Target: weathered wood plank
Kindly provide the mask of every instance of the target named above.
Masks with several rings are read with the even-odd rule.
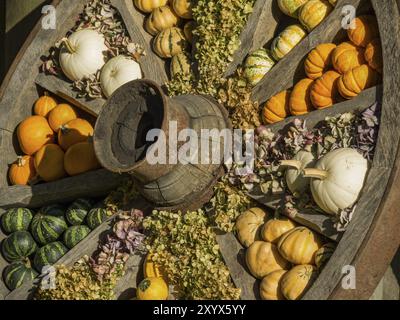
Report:
[[[165,64],[165,61],[157,56],[152,49],[151,44],[154,38],[143,29],[145,16],[138,11],[134,6],[133,1],[129,0],[111,0],[112,5],[118,10],[121,15],[132,41],[143,46],[146,52],[146,56],[140,58],[140,64],[146,79],[153,80],[162,87],[168,80]]]
[[[400,9],[394,1],[382,1],[372,0],[373,7],[377,15],[381,36],[384,60],[384,83],[383,106],[381,120],[381,126],[374,165],[367,184],[367,189],[361,199],[355,217],[344,236],[335,254],[315,285],[305,298],[312,299],[316,297],[336,299],[368,299],[383,276],[400,243],[400,217],[398,213],[400,202],[399,194],[400,164],[400,154],[399,149],[400,133],[398,129],[400,122],[399,114],[400,110],[400,77],[400,66],[398,62],[400,55],[400,40],[399,36],[400,24]],[[348,264],[355,265],[357,274],[357,285],[356,290],[343,290],[340,285],[341,276],[340,271],[341,267]],[[322,284],[322,279],[326,280]]]
[[[233,233],[228,233],[224,234],[217,234],[217,240],[220,247],[220,251],[222,255],[225,262],[229,268],[230,273],[233,281],[236,287],[242,289],[241,296],[241,300],[252,300],[259,299],[259,284],[257,280],[251,276],[247,268],[245,260],[245,250],[238,241]]]
[[[40,184],[31,187],[27,186],[13,186],[0,189],[0,207],[5,208],[22,206],[37,207],[57,202],[67,202],[80,197],[98,197],[106,195],[111,191],[117,188],[126,177],[126,175],[121,175],[112,173],[104,169],[86,173],[75,177],[71,177],[50,183]]]
[[[249,52],[260,48],[273,39],[279,22],[283,15],[277,5],[277,1],[269,0],[257,0],[253,8],[253,11],[248,20],[247,24],[240,37],[241,45],[234,55],[233,60],[228,67],[225,74],[225,77],[232,75],[240,64],[241,64],[246,56]]]
[[[73,88],[71,82],[64,77],[60,78],[59,76],[47,75],[43,73],[39,73],[35,80],[35,83],[44,89],[60,97],[73,105],[94,116],[98,116],[102,108],[106,101],[105,99],[101,98],[94,99],[80,98],[77,97],[77,92]]]
[[[303,63],[302,62],[309,52],[319,44],[333,41],[344,38],[344,31],[341,26],[342,18],[342,10],[344,6],[349,5],[359,8],[363,6],[368,6],[368,1],[352,0],[339,0],[333,12],[297,46],[286,56],[281,60],[277,64],[253,90],[252,99],[261,103],[266,101],[275,94],[281,91],[292,87],[296,81],[304,77]]]

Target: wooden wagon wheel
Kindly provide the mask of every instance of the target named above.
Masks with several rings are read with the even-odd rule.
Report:
[[[384,74],[383,93],[380,87],[369,89],[356,99],[336,106],[332,109],[307,116],[309,121],[318,121],[326,116],[370,106],[376,100],[382,99],[382,123],[373,167],[370,172],[366,186],[354,219],[343,236],[334,255],[304,299],[368,299],[376,287],[399,246],[400,240],[400,217],[396,210],[400,202],[397,196],[400,187],[397,181],[400,177],[400,156],[399,151],[400,133],[397,129],[400,121],[397,115],[400,110],[400,66],[398,62],[400,55],[399,22],[400,15],[398,1],[386,1],[370,0],[378,19],[384,54]],[[32,32],[11,68],[0,90],[0,150],[4,156],[0,161],[0,208],[21,205],[39,206],[52,202],[84,196],[105,194],[120,183],[122,176],[111,174],[104,170],[50,184],[40,185],[35,188],[8,187],[6,176],[7,165],[15,158],[15,148],[12,142],[14,129],[21,120],[31,113],[31,104],[37,97],[37,85],[64,98],[68,101],[95,116],[104,102],[100,99],[89,102],[76,97],[65,83],[56,78],[44,78],[38,71],[41,55],[74,25],[74,18],[82,11],[83,5],[71,0],[56,0],[52,2],[62,14],[58,15],[57,30],[42,30],[40,22]],[[310,49],[321,43],[333,40],[340,28],[341,7],[348,4],[363,9],[370,2],[357,0],[339,0],[336,8],[331,15],[282,61],[271,72],[254,90],[253,99],[263,102],[283,88],[291,86],[297,65]],[[258,0],[248,23],[242,35],[242,45],[226,73],[231,75],[248,53],[270,41],[275,33],[275,17],[279,15],[272,0]],[[168,78],[161,60],[151,53],[150,37],[142,28],[143,16],[135,10],[131,0],[112,0],[112,4],[119,10],[131,37],[144,44],[149,54],[148,62],[144,62],[144,74],[161,85]],[[357,272],[357,290],[344,291],[340,285],[343,265],[355,265]],[[93,240],[100,232],[100,228],[62,261],[69,264],[82,253],[82,249],[91,250],[95,244]],[[227,245],[230,252],[240,248],[231,240],[220,236],[222,251]],[[246,280],[246,274],[233,272],[233,278],[244,278],[235,284],[241,286]],[[300,215],[303,224],[317,225],[321,223]],[[0,297],[5,297],[9,293],[0,285]],[[6,298],[22,297],[15,292]],[[243,298],[249,297],[252,293],[244,291]],[[287,121],[275,127],[276,131],[284,125]],[[263,202],[256,193],[254,197]],[[231,261],[225,257],[229,266]],[[322,233],[327,230],[317,230]]]

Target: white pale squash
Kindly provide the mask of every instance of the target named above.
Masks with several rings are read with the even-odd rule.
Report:
[[[311,189],[314,200],[321,209],[328,214],[336,215],[341,211],[354,205],[359,197],[365,181],[369,166],[367,160],[355,150],[347,148],[343,148],[332,151],[320,160],[317,164],[315,169],[304,169],[304,176],[311,178]]]
[[[271,53],[276,62],[280,60],[285,56],[296,46],[305,38],[307,34],[301,25],[291,25],[284,30],[278,37],[274,39],[271,48]]]
[[[135,61],[125,56],[121,55],[110,59],[102,69],[100,78],[101,86],[103,93],[108,99],[113,93],[117,89],[128,82],[142,78],[142,72],[139,64]]]
[[[68,38],[63,39],[63,43],[60,52],[60,62],[61,68],[67,78],[73,81],[78,81],[95,73],[103,67],[105,63],[105,58],[104,54],[108,49],[105,43],[105,40],[103,35],[94,30],[88,29],[84,29],[75,32]]]
[[[310,168],[315,166],[316,160],[314,156],[311,152],[305,151],[304,150],[297,153],[293,160],[287,160],[281,162],[281,166],[287,166],[288,168],[286,172],[286,182],[289,189],[295,197],[299,197],[306,192],[308,188],[310,183],[310,178],[303,177],[303,170],[306,168]]]
[[[244,75],[250,85],[253,86],[257,85],[263,78],[272,68],[276,64],[272,58],[267,50],[261,48],[251,53],[247,58],[245,62],[244,69]]]
[[[298,18],[298,12],[301,7],[309,0],[278,0],[278,5],[281,11],[285,14],[289,16],[294,18]]]

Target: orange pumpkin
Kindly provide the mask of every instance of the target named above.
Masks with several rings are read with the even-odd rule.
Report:
[[[55,181],[60,179],[66,176],[64,168],[64,153],[62,149],[58,145],[54,144],[49,144],[44,146],[35,154],[34,161],[36,170],[40,178],[47,182]]]
[[[83,119],[78,118],[69,122],[61,127],[58,133],[58,142],[65,152],[73,145],[78,143],[87,141],[88,137],[93,136],[94,130],[91,124],[87,121]]]
[[[322,76],[328,70],[331,65],[331,56],[333,51],[336,47],[336,45],[331,43],[326,43],[318,46],[309,53],[305,62],[305,71],[308,78],[315,80]]]
[[[17,135],[20,147],[24,153],[28,155],[32,155],[35,153],[46,144],[54,142],[55,138],[53,130],[50,127],[45,117],[39,116],[31,116],[26,119],[19,124],[17,131]]]
[[[381,43],[379,37],[368,44],[365,51],[365,59],[368,63],[370,67],[382,74],[383,72],[383,56]]]
[[[12,185],[28,185],[31,180],[36,176],[36,172],[34,164],[34,159],[30,156],[21,156],[23,157],[18,157],[17,161],[11,165],[9,172],[9,178]]]
[[[46,93],[45,92],[44,96],[40,97],[36,102],[34,106],[34,114],[40,116],[47,117],[51,110],[52,111],[57,105],[57,104],[56,100],[51,97]]]
[[[328,71],[321,77],[315,81],[312,87],[310,95],[312,103],[316,109],[322,109],[327,108],[336,103],[338,99],[338,95],[337,82],[341,75],[335,71]]]
[[[295,116],[306,114],[314,110],[314,108],[310,97],[311,89],[314,83],[314,81],[310,79],[306,78],[298,82],[292,90],[289,103],[290,113]]]
[[[272,97],[264,106],[262,114],[263,120],[265,124],[271,124],[282,121],[288,116],[290,112],[289,107],[290,96],[291,92],[287,90],[285,90]]]
[[[74,108],[71,106],[67,104],[60,104],[54,109],[50,112],[48,119],[50,126],[54,131],[58,133],[60,127],[64,125],[70,121],[75,119],[79,116],[78,115]]]
[[[377,85],[380,79],[379,74],[369,66],[365,64],[348,72],[339,79],[338,84],[338,88],[341,95],[346,99],[350,99],[357,96],[359,94],[364,90]]]
[[[90,171],[95,170],[101,167],[96,157],[94,147],[92,142],[88,141],[86,142],[78,143],[69,148],[65,155],[64,160],[64,167],[66,171],[70,176],[74,176]]]
[[[365,47],[373,40],[379,36],[379,30],[376,18],[377,17],[369,15],[365,15],[359,17],[355,19],[355,29],[349,28],[348,31],[348,35],[350,40],[357,46],[361,47]]]
[[[332,62],[335,70],[341,74],[344,74],[352,69],[361,65],[365,63],[364,54],[364,49],[357,47],[349,42],[344,42],[335,49],[332,54]]]

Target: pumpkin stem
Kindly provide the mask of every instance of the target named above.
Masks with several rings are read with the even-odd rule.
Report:
[[[310,168],[307,168],[303,170],[303,176],[306,178],[313,178],[322,180],[326,179],[329,175],[329,173],[328,172],[323,170]]]
[[[301,170],[302,166],[302,163],[300,161],[296,160],[283,160],[285,161],[281,161],[280,164],[282,166],[286,166],[290,168],[294,168],[298,170]]]
[[[22,156],[18,156],[17,161],[17,166],[20,167],[24,167],[26,165],[26,161]]]
[[[64,38],[60,41],[62,42],[62,46],[63,44],[69,52],[70,53],[72,54],[76,52],[76,51],[72,44],[71,43],[67,38]]]

